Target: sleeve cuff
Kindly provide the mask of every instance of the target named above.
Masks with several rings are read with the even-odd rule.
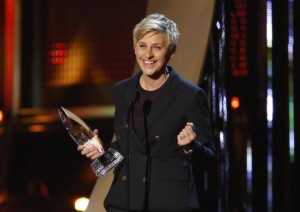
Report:
[[[186,156],[190,157],[193,153],[194,149],[194,143],[193,145],[194,141],[192,141],[192,142],[188,144],[183,146],[182,149],[183,147],[183,152],[184,152]]]

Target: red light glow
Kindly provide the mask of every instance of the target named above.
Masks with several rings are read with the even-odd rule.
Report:
[[[231,108],[234,109],[238,109],[240,106],[240,99],[237,97],[235,96],[231,98]]]
[[[231,23],[230,30],[230,39],[229,43],[230,47],[230,59],[232,76],[237,77],[243,77],[248,76],[247,53],[247,43],[248,25],[248,21],[247,0],[234,0],[234,5],[235,7],[231,13],[231,17],[230,22]]]
[[[4,118],[4,115],[2,110],[0,110],[0,123],[3,122]]]
[[[15,1],[13,0],[5,0],[4,3],[5,7],[4,11],[5,11],[4,21],[5,19],[4,28],[4,56],[5,54],[4,61],[4,80],[5,78],[4,88],[6,91],[4,94],[4,102],[5,108],[10,109],[12,108],[12,100],[13,96],[12,92],[13,88],[13,84],[14,62],[14,38],[15,33],[14,29],[15,25],[14,26],[15,21],[14,16],[15,18],[14,9],[15,5]]]
[[[55,43],[50,46],[52,47],[47,53],[47,55],[51,64],[56,65],[63,64],[65,61],[66,57],[68,53],[67,48],[66,50],[67,44],[65,43]]]

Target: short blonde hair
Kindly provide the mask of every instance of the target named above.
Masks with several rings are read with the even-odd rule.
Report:
[[[134,27],[133,32],[133,41],[134,47],[138,41],[146,34],[153,31],[157,31],[166,34],[168,37],[170,42],[169,47],[169,51],[173,53],[174,51],[175,53],[176,48],[179,38],[180,33],[179,32],[176,23],[163,15],[158,13],[157,13],[149,15],[145,18]]]

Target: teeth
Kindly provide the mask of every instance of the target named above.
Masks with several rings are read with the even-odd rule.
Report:
[[[154,62],[152,61],[143,61],[147,64],[152,64]]]

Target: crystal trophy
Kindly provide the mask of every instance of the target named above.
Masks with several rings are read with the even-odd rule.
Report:
[[[123,157],[118,151],[111,147],[107,150],[104,150],[100,140],[89,127],[85,122],[76,115],[70,111],[62,107],[61,106],[58,110],[59,115],[63,124],[71,137],[78,145],[95,146],[102,155],[91,163],[91,167],[95,173],[97,177],[102,177],[113,168],[119,164]]]

